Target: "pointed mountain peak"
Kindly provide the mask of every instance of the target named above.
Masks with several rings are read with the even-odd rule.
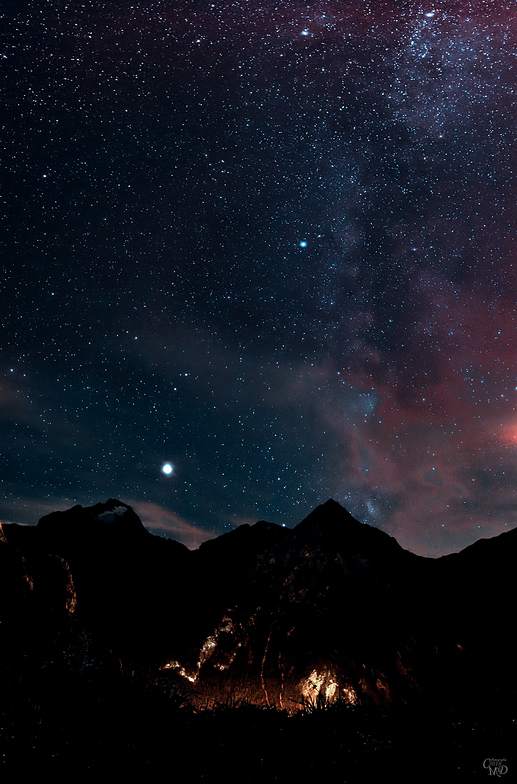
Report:
[[[360,552],[369,557],[379,557],[383,559],[389,554],[394,556],[405,552],[394,538],[382,530],[361,522],[356,519],[343,507],[332,498],[320,505],[292,530],[297,537],[311,546],[324,544],[326,547],[348,553],[352,551]]]
[[[324,526],[326,528],[337,526],[341,529],[344,527],[359,526],[364,525],[358,521],[343,507],[333,499],[330,499],[326,502],[318,506],[300,523],[295,528],[296,533],[300,533]]]

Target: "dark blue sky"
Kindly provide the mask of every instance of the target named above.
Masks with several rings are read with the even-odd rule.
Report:
[[[7,9],[1,55],[5,73],[2,142],[4,163],[0,366],[3,521],[34,523],[44,512],[116,497],[134,506],[145,524],[192,545],[241,523],[262,519],[292,526],[329,496],[419,554],[439,555],[515,526],[517,474],[517,371],[515,350],[517,142],[516,126],[517,10],[515,3],[261,2],[46,2],[36,0]],[[175,467],[170,475],[160,472],[166,460]]]

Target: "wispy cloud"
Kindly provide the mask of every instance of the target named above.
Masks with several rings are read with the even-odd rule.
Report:
[[[215,538],[215,534],[205,530],[185,520],[163,507],[155,503],[149,502],[134,501],[129,503],[139,516],[143,524],[148,528],[155,530],[160,529],[169,534],[175,539],[183,543],[190,549],[195,549],[199,547],[201,543],[209,539]]]
[[[36,525],[40,518],[55,511],[63,511],[69,509],[73,506],[83,502],[67,497],[53,497],[48,500],[43,500],[27,497],[21,497],[14,499],[4,499],[0,506],[0,519],[2,523],[16,523],[26,525]]]

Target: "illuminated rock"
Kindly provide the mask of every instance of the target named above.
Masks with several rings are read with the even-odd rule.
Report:
[[[303,701],[316,705],[319,701],[329,704],[336,700],[339,692],[339,685],[332,671],[323,669],[314,669],[310,674],[300,685]]]

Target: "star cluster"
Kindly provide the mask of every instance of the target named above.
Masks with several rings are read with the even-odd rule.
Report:
[[[261,518],[288,525],[297,522],[317,504],[333,496],[358,518],[383,528],[416,553],[438,556],[515,525],[517,474],[517,371],[515,338],[517,147],[516,137],[517,9],[513,2],[349,2],[279,3],[269,0],[52,3],[34,0],[4,10],[2,150],[5,170],[0,381],[3,519],[33,523],[46,511],[117,497],[133,505],[147,525],[194,544],[241,523]]]

